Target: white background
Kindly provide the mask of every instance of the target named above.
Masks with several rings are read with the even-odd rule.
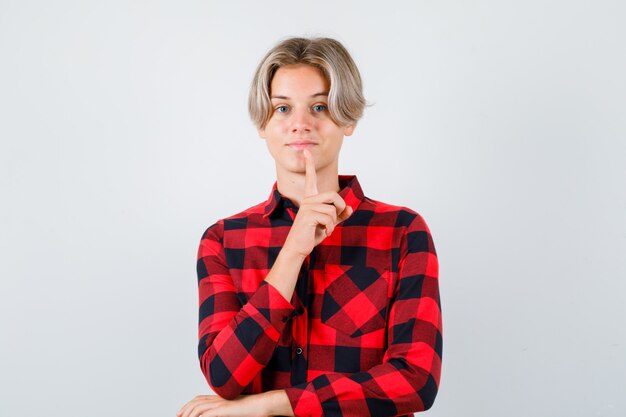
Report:
[[[223,1],[0,1],[0,255],[0,415],[103,416],[171,415],[196,394],[209,392],[196,357],[197,307],[195,257],[201,234],[213,222],[266,199],[274,180],[273,162],[245,112],[248,87],[257,62],[276,41],[293,34],[334,36],[347,46],[362,71],[369,107],[355,135],[345,140],[339,172],[357,174],[368,197],[417,209],[429,223],[439,255],[444,328],[444,365],[440,391],[430,416],[626,416],[626,143],[626,101],[625,6],[623,1],[342,1],[291,2]]]

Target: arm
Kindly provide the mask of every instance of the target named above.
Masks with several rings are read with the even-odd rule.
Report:
[[[263,283],[245,305],[241,306],[225,258],[223,243],[223,223],[219,222],[208,229],[201,240],[197,265],[200,305],[199,343],[198,350],[202,371],[214,392],[226,399],[236,398],[253,380],[270,360],[290,314],[294,309],[290,302],[302,263],[313,248],[329,235],[337,224],[352,215],[352,210],[336,192],[318,193],[314,162],[310,153],[305,152],[306,166],[305,195],[282,249]]]
[[[213,391],[222,397],[231,399],[237,397],[271,359],[273,352],[293,307],[271,284],[263,283],[245,305],[241,305],[226,262],[222,243],[223,223],[219,222],[208,229],[203,236],[199,247],[197,268],[199,291],[199,338],[198,353],[202,371]],[[293,262],[280,262],[276,259],[276,273],[281,273],[281,265],[287,269],[283,274],[299,270],[299,265]]]
[[[399,263],[398,282],[390,308],[388,324],[388,347],[382,363],[366,371],[347,376],[339,373],[329,373],[318,377],[310,382],[285,389],[296,416],[389,416],[405,414],[428,409],[433,404],[439,385],[442,345],[440,304],[438,286],[438,263],[434,246],[428,227],[420,216],[415,213],[415,217],[407,228],[401,248],[401,259]]]
[[[293,412],[288,398],[284,390],[275,390],[253,395],[247,395],[241,396],[233,400],[227,400],[215,395],[199,395],[184,405],[176,414],[177,417],[227,417],[244,417],[293,416]]]

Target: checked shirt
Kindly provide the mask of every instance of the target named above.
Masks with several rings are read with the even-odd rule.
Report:
[[[439,385],[442,349],[442,328],[438,281],[438,262],[430,232],[422,217],[412,210],[375,201],[365,196],[355,176],[339,176],[340,195],[355,211],[310,253],[302,265],[292,300],[287,300],[270,284],[264,282],[289,232],[299,208],[280,194],[275,184],[267,201],[213,224],[204,233],[199,246],[197,266],[199,293],[199,336],[198,353],[202,371],[214,392],[229,400],[239,395],[284,388],[296,416],[397,416],[428,409],[434,401]]]

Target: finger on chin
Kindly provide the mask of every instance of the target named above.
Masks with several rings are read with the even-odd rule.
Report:
[[[305,197],[314,195],[318,194],[317,185],[317,180],[315,168],[315,164],[313,156],[308,149],[303,150],[303,155],[305,159]]]

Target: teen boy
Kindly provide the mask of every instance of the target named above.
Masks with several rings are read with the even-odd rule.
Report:
[[[396,416],[427,409],[432,405],[439,385],[442,344],[437,258],[430,232],[422,217],[412,210],[379,202],[365,197],[356,176],[338,176],[338,160],[343,138],[352,134],[365,106],[359,72],[345,48],[337,40],[292,38],[279,43],[262,59],[253,81],[249,101],[250,114],[275,161],[277,179],[267,201],[213,224],[202,236],[197,263],[200,311],[198,355],[203,373],[216,395],[199,395],[180,409],[179,416]]]

